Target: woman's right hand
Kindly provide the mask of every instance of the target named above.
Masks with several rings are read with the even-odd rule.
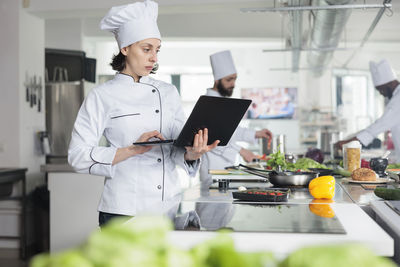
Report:
[[[152,138],[158,138],[161,140],[165,140],[161,133],[156,130],[152,131],[143,133],[135,142],[146,142],[150,140]],[[134,152],[134,154],[132,155],[142,154],[152,149],[152,146],[140,145],[132,145],[127,148],[132,152]]]
[[[152,146],[132,145],[130,145],[130,146],[122,148],[118,148],[112,164],[113,165],[125,160],[128,158],[136,155],[145,153],[152,149]],[[144,142],[148,141],[152,138],[158,138],[162,140],[165,140],[161,133],[156,130],[152,131],[143,133],[137,140],[136,142]]]

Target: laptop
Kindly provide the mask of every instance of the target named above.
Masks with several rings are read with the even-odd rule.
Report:
[[[173,145],[181,147],[188,146],[192,146],[195,134],[200,130],[206,128],[208,129],[208,146],[217,140],[221,140],[218,146],[225,146],[228,142],[239,124],[251,103],[251,100],[208,96],[201,96],[196,103],[190,115],[176,140],[171,139],[165,140],[158,140],[143,142],[137,142],[132,144],[137,145]]]

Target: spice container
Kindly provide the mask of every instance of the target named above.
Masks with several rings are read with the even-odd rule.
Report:
[[[261,138],[259,139],[261,150],[261,154],[264,155],[264,154],[268,156],[269,155],[273,153],[273,139],[267,138]]]
[[[343,145],[343,163],[344,169],[349,171],[351,172],[361,167],[361,145],[359,141],[353,141]]]
[[[276,148],[277,152],[278,150],[283,154],[285,154],[286,150],[286,136],[283,134],[279,134],[278,136],[277,134],[276,141]]]

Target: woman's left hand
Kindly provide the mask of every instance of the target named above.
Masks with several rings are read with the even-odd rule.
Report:
[[[270,140],[272,140],[272,133],[267,129],[261,129],[263,130],[256,131],[255,137],[258,138],[264,138]]]
[[[186,150],[184,158],[185,160],[189,160],[191,161],[199,159],[203,154],[215,148],[220,142],[221,141],[217,140],[212,144],[207,146],[208,140],[208,129],[206,128],[203,130],[199,130],[197,134],[195,135],[193,145],[192,147],[186,147],[185,146]]]

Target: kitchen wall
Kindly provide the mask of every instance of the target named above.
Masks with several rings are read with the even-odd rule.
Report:
[[[44,183],[44,173],[40,173],[40,165],[45,163],[45,159],[40,153],[37,136],[37,132],[45,129],[44,111],[38,112],[35,105],[32,109],[26,101],[25,80],[27,74],[30,78],[34,75],[42,78],[43,85],[44,65],[44,20],[28,14],[22,7],[20,1],[10,0],[2,0],[0,4],[0,24],[4,26],[0,30],[1,37],[0,44],[0,55],[1,59],[0,64],[1,95],[0,100],[0,123],[1,127],[0,136],[0,167],[14,167],[27,168],[27,192]],[[2,202],[2,235],[14,234],[18,231],[19,209],[14,207],[13,203]],[[0,240],[0,248],[19,248],[18,240],[9,240]],[[15,186],[14,194],[19,191],[19,187]]]
[[[20,10],[19,39],[19,107],[20,114],[19,118],[20,132],[19,136],[20,152],[20,166],[28,168],[27,181],[28,191],[39,185],[44,183],[44,173],[40,172],[40,165],[45,164],[45,158],[41,153],[37,132],[45,130],[45,119],[44,78],[44,20],[31,15],[22,9]],[[41,107],[40,113],[35,105],[32,109],[25,100],[25,89],[24,85],[26,72],[30,75],[35,75],[41,80],[42,84],[43,101]]]
[[[31,77],[34,75],[42,77],[43,84],[44,66],[44,20],[28,14],[22,7],[20,1],[9,0],[5,0],[0,2],[0,24],[8,27],[1,27],[1,35],[7,38],[1,38],[1,48],[0,76],[2,97],[0,99],[0,110],[1,114],[0,121],[1,128],[0,143],[0,167],[19,167],[28,168],[27,179],[28,191],[32,189],[37,185],[43,183],[44,175],[39,171],[40,165],[44,163],[44,157],[39,154],[36,136],[36,132],[45,129],[44,112],[38,113],[35,108],[30,108],[28,104],[25,100],[25,87],[24,85],[26,73]]]
[[[82,24],[80,19],[67,19],[50,19],[46,20],[45,27],[46,36],[45,41],[45,48],[53,48],[71,50],[82,50],[82,32],[81,30]]]
[[[1,36],[5,36],[8,38],[0,38],[0,53],[1,57],[0,66],[1,95],[0,100],[0,121],[1,125],[0,138],[0,164],[2,167],[11,166],[19,166],[20,147],[19,138],[19,116],[20,112],[19,107],[19,46],[19,2],[12,0],[0,1],[0,24],[8,27],[1,27]]]

